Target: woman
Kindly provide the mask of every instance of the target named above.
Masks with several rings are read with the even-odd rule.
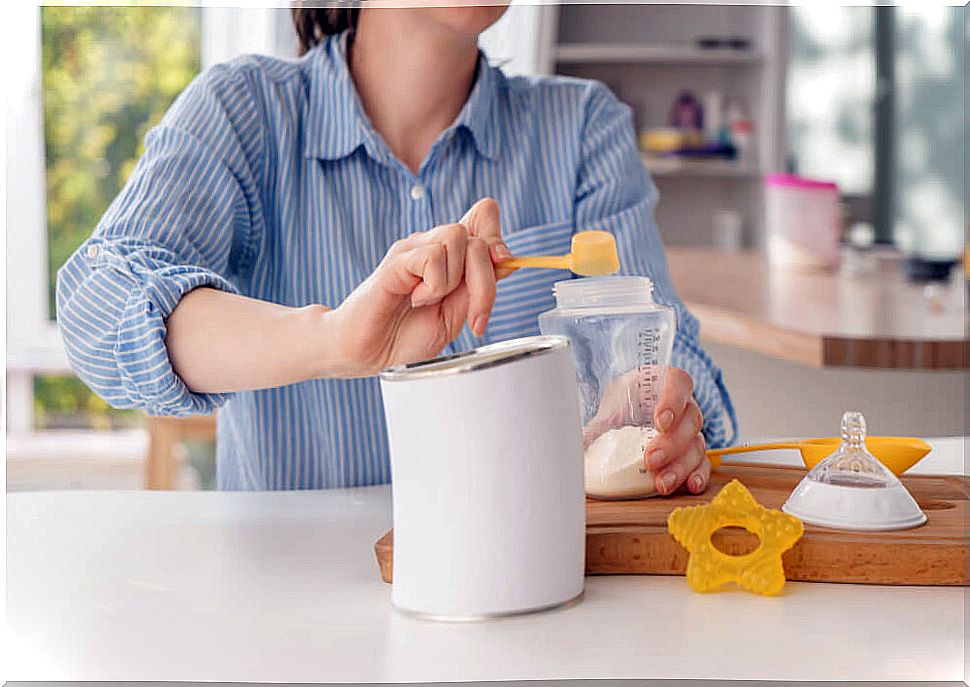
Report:
[[[645,457],[665,495],[685,484],[692,493],[704,490],[709,474],[704,444],[724,445],[734,433],[733,411],[717,370],[697,344],[697,325],[673,293],[652,212],[657,196],[635,149],[629,111],[598,83],[565,78],[507,78],[477,51],[478,34],[502,15],[501,6],[410,9],[297,9],[293,14],[305,54],[297,62],[250,56],[210,69],[191,84],[147,138],[145,155],[93,234],[58,274],[58,320],[73,367],[84,381],[116,407],[140,407],[153,414],[209,413],[219,406],[218,483],[223,489],[312,488],[365,485],[390,479],[380,393],[373,375],[383,367],[537,332],[537,315],[552,306],[551,285],[565,273],[524,269],[509,276],[494,265],[512,253],[566,253],[576,228],[601,228],[616,234],[624,271],[652,277],[658,299],[677,308],[676,371],[669,373],[656,418],[662,431]]]

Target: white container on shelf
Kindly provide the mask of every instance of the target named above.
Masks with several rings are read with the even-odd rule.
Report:
[[[831,268],[838,264],[839,257],[841,214],[838,188],[836,183],[809,179],[789,174],[770,174],[765,176],[765,212],[768,256],[772,263],[780,266],[819,269]]]
[[[494,344],[460,354],[385,370],[381,378],[392,471],[394,531],[392,604],[401,611],[438,620],[474,620],[559,607],[579,598],[583,590],[585,562],[585,506],[582,441],[574,366],[567,338],[541,335]]]

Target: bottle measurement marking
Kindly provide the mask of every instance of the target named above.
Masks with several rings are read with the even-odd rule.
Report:
[[[637,331],[637,373],[636,377],[638,421],[644,427],[650,430],[654,429],[653,413],[659,391],[660,375],[659,363],[660,343],[659,331],[651,329]],[[642,433],[641,450],[646,451],[647,436],[650,432]]]

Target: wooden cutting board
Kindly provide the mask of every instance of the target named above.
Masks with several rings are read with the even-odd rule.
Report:
[[[802,539],[782,557],[788,580],[876,584],[968,586],[970,567],[968,560],[968,500],[970,496],[970,479],[963,476],[914,475],[901,479],[929,518],[926,524],[914,529],[895,532],[847,532],[806,525]],[[684,575],[688,554],[667,532],[666,519],[675,507],[706,503],[730,480],[737,477],[763,506],[779,508],[806,471],[788,466],[724,464],[713,473],[709,489],[703,494],[628,501],[587,501],[586,574],[641,574]],[[742,529],[730,528],[717,532],[712,539],[721,550],[736,555],[752,550],[758,539]],[[387,532],[374,546],[383,581],[392,581],[393,531]]]

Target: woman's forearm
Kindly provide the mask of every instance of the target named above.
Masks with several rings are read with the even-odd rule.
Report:
[[[174,370],[190,390],[203,393],[224,392],[277,387],[311,379],[330,377],[363,377],[390,365],[414,362],[437,354],[457,337],[465,323],[481,336],[495,301],[496,263],[507,256],[491,249],[502,248],[498,205],[492,198],[479,199],[459,223],[439,226],[395,242],[378,266],[335,310],[319,304],[296,308],[256,300],[209,287],[200,287],[185,294],[167,319],[166,352]]]
[[[166,347],[174,370],[192,391],[200,393],[227,392],[280,386],[318,377],[345,375],[344,366],[336,353],[338,347],[331,330],[330,309],[321,305],[294,308],[253,299],[210,288],[198,288],[185,295],[167,319]]]

